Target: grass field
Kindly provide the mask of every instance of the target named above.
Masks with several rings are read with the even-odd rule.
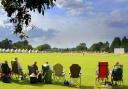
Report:
[[[0,62],[5,61],[3,60],[8,60],[10,66],[10,62],[14,57],[18,57],[22,67],[25,70],[23,71],[27,71],[27,65],[31,64],[35,61],[37,61],[39,69],[41,70],[41,65],[48,61],[51,66],[51,67],[57,63],[61,63],[63,65],[66,72],[66,79],[69,80],[69,66],[74,63],[76,63],[80,65],[82,69],[82,89],[96,89],[95,84],[95,70],[97,69],[97,65],[99,61],[108,61],[109,63],[109,70],[111,70],[114,64],[117,60],[122,64],[123,64],[124,67],[123,72],[124,70],[123,77],[124,81],[123,86],[122,88],[116,88],[119,89],[128,89],[128,54],[123,55],[105,54],[86,54],[83,56],[82,54],[78,53],[71,54],[71,53],[36,53],[27,54],[23,53],[1,53],[0,56]],[[23,81],[25,82],[17,81],[9,84],[7,84],[0,82],[0,89],[74,89],[74,87],[66,87],[61,85],[57,85],[51,84],[50,85],[46,84],[39,84],[33,85],[29,84],[29,81]]]

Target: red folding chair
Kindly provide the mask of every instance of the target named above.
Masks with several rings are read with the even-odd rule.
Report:
[[[98,82],[102,82],[102,84],[106,84],[105,83],[108,79],[109,72],[108,67],[108,62],[99,62],[98,65]]]
[[[96,82],[96,86],[100,89],[101,88],[107,88],[111,89],[111,86],[106,86],[106,83],[109,82],[108,79],[109,72],[108,67],[108,62],[99,62],[98,65],[98,71],[97,69],[98,73],[97,71],[98,77],[98,78]]]

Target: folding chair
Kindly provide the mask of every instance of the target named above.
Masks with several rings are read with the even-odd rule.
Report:
[[[2,63],[0,63],[0,80],[2,76]]]
[[[52,82],[52,71],[49,66],[43,66],[42,64],[43,75],[44,79],[44,83],[49,84],[53,83]]]
[[[107,86],[106,85],[107,82],[109,82],[108,79],[109,72],[108,67],[108,62],[99,62],[98,65],[98,78],[96,80],[96,85],[99,89],[102,88],[109,88],[110,89],[111,88],[111,84],[109,87]]]
[[[59,64],[55,64],[53,67],[53,76],[54,80],[58,82],[59,81],[64,82],[65,78],[65,72],[63,70],[63,66],[62,65],[58,63]]]
[[[37,83],[37,76],[35,72],[37,71],[35,70],[34,70],[33,66],[28,65],[28,73],[30,80],[31,85],[33,83]],[[32,76],[33,75],[35,76]]]
[[[0,73],[2,73],[2,67],[1,69],[2,63],[0,63]]]
[[[98,67],[99,75],[99,80],[97,81],[101,80],[102,82],[106,82],[108,79],[109,72],[108,67],[108,62],[99,62],[99,69]]]
[[[21,70],[18,69],[18,63],[15,61],[11,61],[12,69],[12,75],[15,75],[16,79],[19,78],[20,72]]]
[[[0,76],[3,82],[6,83],[10,83],[11,81],[11,75],[10,77],[11,71],[8,65],[9,64],[2,63],[1,66],[1,76]]]
[[[70,67],[70,74],[69,72],[70,76],[70,86],[73,85],[78,86],[78,84],[80,88],[81,86],[81,75],[80,70],[81,72],[81,67],[77,64],[72,64]]]
[[[117,65],[119,66],[115,65],[114,64],[114,68],[112,72],[111,79],[113,85],[114,83],[117,84],[121,85],[123,82],[123,65]]]
[[[32,75],[30,74],[34,73],[34,71],[32,67],[33,66],[28,65],[28,75]]]

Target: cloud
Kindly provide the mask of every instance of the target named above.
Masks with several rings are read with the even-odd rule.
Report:
[[[90,2],[86,2],[86,4],[84,0],[57,0],[56,2],[56,6],[59,8],[67,10],[67,12],[71,14],[71,15],[75,15],[83,13],[85,9],[88,10],[88,9],[92,9],[93,7],[92,8],[92,3]]]
[[[113,38],[119,36],[119,37],[126,36],[128,35],[128,29],[122,25],[124,20],[128,21],[127,20],[127,13],[128,15],[127,9],[123,10],[121,9],[119,10],[101,11],[101,10],[90,16],[87,15],[87,14],[75,16],[69,15],[62,15],[61,17],[60,13],[58,16],[53,14],[51,15],[47,14],[44,16],[39,15],[37,14],[33,15],[33,17],[37,17],[32,19],[32,23],[41,28],[44,30],[43,28],[47,29],[50,28],[54,29],[57,31],[58,31],[52,38],[52,39],[42,41],[43,38],[36,38],[32,41],[30,42],[36,46],[38,44],[48,43],[52,45],[52,47],[74,47],[81,42],[86,42],[88,47],[94,43],[96,42],[103,41],[107,41],[111,42]],[[120,25],[114,25],[115,22],[117,24],[117,22],[121,22],[118,24]],[[113,22],[113,27],[112,25]]]
[[[116,2],[128,2],[128,0],[113,0]]]
[[[28,31],[27,32],[27,33],[31,39],[36,38],[44,38],[41,40],[49,40],[54,37],[57,32],[56,30],[52,29],[48,29],[47,31],[42,29],[43,28],[35,27],[34,28]]]
[[[128,10],[113,10],[110,14],[110,16],[108,17],[106,22],[108,26],[119,29],[123,29],[127,28],[128,30],[128,17],[127,13],[128,15]]]
[[[1,26],[0,27],[0,32],[1,36],[0,34],[0,40],[2,40],[6,38],[7,38],[14,41],[14,42],[20,40],[19,37],[19,36],[13,34],[12,30],[9,30],[12,28],[9,26],[3,26],[5,27]]]
[[[35,26],[34,28],[28,31],[27,32],[28,36],[29,36],[28,40],[30,43],[31,44],[35,47],[37,46],[48,42],[54,38],[58,32],[59,31],[57,31],[53,29],[44,30],[41,28]]]
[[[111,0],[86,0],[57,0],[57,6],[58,8],[51,9],[50,12],[48,11],[45,12],[45,16],[43,16],[37,13],[32,14],[32,20],[31,24],[37,27],[33,30],[28,30],[27,34],[31,37],[28,39],[31,44],[35,47],[38,45],[46,43],[50,44],[53,47],[74,47],[81,42],[83,42],[87,43],[87,46],[89,46],[96,42],[103,41],[107,41],[111,42],[113,39],[113,38],[118,36],[120,37],[127,36],[128,34],[128,25],[127,27],[128,21],[128,6],[124,5],[124,3],[118,4]],[[7,21],[3,22],[1,14],[0,15],[0,24],[4,24],[0,27],[2,29],[7,29],[7,25],[3,26],[6,22]],[[12,36],[12,35],[9,30],[9,33],[3,32],[1,38],[0,36],[1,39],[5,37]],[[7,35],[3,35],[4,33],[9,34]],[[16,40],[16,37],[12,39]],[[65,14],[62,13],[67,13]],[[1,34],[1,30],[0,32]]]

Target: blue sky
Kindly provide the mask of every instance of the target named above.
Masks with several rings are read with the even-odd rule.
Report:
[[[54,8],[45,11],[45,15],[43,16],[37,13],[32,13],[32,20],[31,25],[32,25],[36,26],[34,30],[27,30],[27,34],[30,36],[28,40],[34,47],[41,44],[48,43],[52,45],[52,47],[60,47],[64,48],[69,47],[74,47],[80,43],[80,42],[84,42],[86,43],[88,47],[94,43],[96,42],[103,41],[103,42],[107,41],[111,42],[112,41],[114,37],[120,37],[127,36],[128,38],[128,0],[57,0],[56,5]],[[8,19],[5,12],[1,9],[0,12],[0,35],[0,40],[5,39],[3,38],[8,38],[14,41],[18,41],[19,39],[18,37],[12,34],[12,29],[13,29],[7,21]],[[4,35],[2,34],[5,33]]]

